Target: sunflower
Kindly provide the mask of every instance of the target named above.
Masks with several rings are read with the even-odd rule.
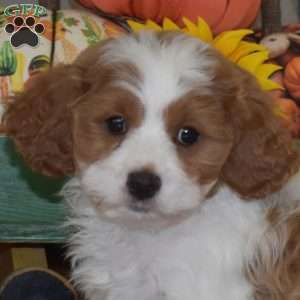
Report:
[[[214,37],[212,32],[208,24],[203,19],[199,17],[196,24],[192,22],[188,18],[183,18],[184,28],[180,28],[173,22],[169,18],[164,18],[162,26],[161,26],[150,20],[143,24],[131,20],[127,21],[131,29],[136,32],[143,30],[166,31],[180,31],[199,39],[210,44],[227,58],[255,76],[261,87],[265,90],[270,91],[276,89],[283,89],[280,85],[268,78],[283,67],[267,62],[269,58],[269,52],[265,46],[243,40],[248,35],[253,34],[253,30],[245,29],[226,31]]]

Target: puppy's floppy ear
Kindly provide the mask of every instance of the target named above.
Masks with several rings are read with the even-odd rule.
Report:
[[[224,166],[222,173],[223,180],[232,188],[245,198],[260,198],[265,196],[280,189],[289,178],[299,170],[300,162],[300,155],[295,146],[290,134],[280,123],[278,118],[274,115],[272,101],[266,93],[261,90],[255,78],[243,70],[235,69],[234,82],[236,96],[226,103],[226,109],[229,114],[229,122],[232,122],[232,128],[234,135],[234,144],[230,155]]]
[[[8,135],[13,138],[18,150],[32,169],[45,175],[52,176],[61,176],[73,174],[74,170],[71,123],[71,111],[68,107],[79,97],[83,94],[85,89],[83,81],[82,71],[78,66],[72,65],[60,65],[44,73],[38,75],[33,80],[32,84],[23,92],[15,97],[13,103],[9,106],[4,118],[4,123],[7,129]]]

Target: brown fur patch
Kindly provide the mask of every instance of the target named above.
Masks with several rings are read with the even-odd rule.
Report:
[[[93,126],[86,123],[97,114],[100,119],[106,114],[123,111],[129,114],[130,109],[134,115],[137,108],[135,99],[130,93],[114,88],[106,89],[114,80],[121,79],[131,82],[136,80],[139,75],[135,67],[127,63],[109,64],[102,60],[103,49],[111,40],[107,40],[97,45],[89,48],[80,55],[73,65],[60,65],[38,76],[28,89],[16,96],[4,117],[4,121],[7,128],[8,135],[14,139],[18,150],[32,169],[45,175],[59,177],[57,176],[72,175],[76,170],[76,165],[74,159],[74,137],[76,145],[75,153],[81,158],[87,161],[95,160],[95,149],[86,145],[96,146],[87,141],[87,136],[92,134],[87,130]],[[76,112],[76,120],[80,118],[83,128],[77,131],[82,132],[82,141],[78,142],[78,134],[73,132],[74,127],[79,128],[73,123],[72,112]],[[83,108],[86,119],[84,123],[79,116],[79,108]],[[116,107],[117,102],[121,104],[120,111]],[[126,105],[121,103],[122,98]],[[84,154],[83,145],[86,149]],[[104,101],[102,106],[102,96]]]
[[[287,180],[299,170],[300,164],[300,155],[293,143],[292,137],[288,131],[280,125],[279,121],[272,111],[272,102],[268,95],[264,92],[261,89],[253,76],[224,60],[217,70],[215,80],[215,96],[223,101],[224,109],[227,115],[226,122],[230,123],[234,133],[234,141],[232,150],[222,170],[221,176],[223,181],[236,191],[243,197],[248,199],[257,198],[263,198],[271,193],[278,191],[287,181]]]
[[[233,140],[232,130],[226,122],[226,116],[221,102],[212,95],[198,95],[195,93],[189,93],[174,103],[170,105],[165,112],[165,116],[168,132],[171,138],[177,146],[178,155],[182,162],[185,170],[190,176],[198,180],[199,183],[206,184],[218,179],[221,170],[230,152]],[[176,139],[178,131],[184,127],[191,127],[197,130],[200,134],[198,142],[190,146],[185,146],[178,143]]]
[[[261,198],[280,189],[290,177],[299,169],[300,161],[299,154],[293,147],[289,133],[281,127],[273,114],[270,99],[261,90],[253,77],[228,61],[212,49],[208,51],[216,63],[216,75],[212,82],[212,95],[201,95],[201,88],[196,86],[194,90],[169,108],[166,113],[168,132],[173,139],[180,126],[195,126],[202,134],[199,144],[189,147],[178,147],[178,154],[184,163],[187,172],[203,183],[207,183],[218,178],[245,198]],[[5,116],[8,132],[15,140],[19,150],[33,169],[47,175],[58,176],[75,173],[74,152],[77,158],[87,162],[95,160],[98,152],[100,157],[118,145],[120,141],[106,136],[108,142],[99,141],[104,132],[94,119],[98,113],[99,122],[115,111],[125,114],[136,127],[142,114],[134,96],[124,90],[113,88],[111,83],[116,80],[123,80],[135,84],[137,79],[143,80],[137,69],[126,61],[108,64],[103,59],[103,52],[110,39],[83,52],[73,65],[57,67],[39,76],[34,85],[17,97]],[[174,33],[158,34],[160,41],[170,42],[178,34]],[[94,146],[89,149],[84,147],[90,144]],[[119,101],[119,97],[124,99],[124,104]],[[72,120],[72,111],[76,116]],[[98,134],[97,142],[94,142]]]
[[[270,227],[266,234],[266,239],[260,241],[266,245],[260,245],[255,254],[255,258],[248,267],[248,278],[255,288],[255,300],[300,300],[300,208],[292,211],[287,211],[284,209],[274,208],[269,210],[268,215],[270,223]]]
[[[102,159],[119,146],[126,136],[126,134],[122,135],[112,135],[108,130],[105,121],[112,116],[122,116],[126,120],[128,131],[137,127],[141,122],[143,115],[143,111],[141,105],[134,95],[128,91],[120,88],[113,87],[99,88],[99,93],[90,92],[73,109],[74,121],[73,133],[74,141],[74,148],[76,161],[86,164],[89,164],[96,160]]]
[[[202,183],[207,183],[218,179],[225,183],[246,199],[262,198],[280,189],[292,175],[296,173],[300,165],[300,156],[293,144],[292,137],[286,129],[282,128],[272,110],[272,104],[268,95],[261,90],[253,76],[234,65],[212,50],[210,55],[215,56],[217,68],[212,84],[212,94],[204,94],[200,87],[193,90],[168,108],[165,115],[169,135],[174,139],[179,128],[186,126],[195,127],[201,134],[199,142],[189,147],[178,146],[178,152],[188,174],[197,179]]]
[[[70,120],[71,112],[67,107],[80,95],[84,92],[84,86],[80,69],[72,66],[59,66],[54,69],[46,73],[39,75],[34,79],[34,83],[26,90],[22,93],[16,96],[13,103],[9,107],[4,117],[5,126],[9,135],[14,138],[18,150],[33,170],[40,172],[45,175],[54,176],[70,175],[74,172],[72,136]]]

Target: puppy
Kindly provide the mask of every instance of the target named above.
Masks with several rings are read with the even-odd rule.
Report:
[[[300,157],[288,132],[280,126],[272,111],[271,101],[258,85],[254,77],[228,61],[207,44],[184,34],[168,32],[160,33],[145,32],[106,41],[84,51],[72,65],[58,66],[36,78],[35,84],[16,97],[5,116],[5,124],[18,149],[33,170],[49,176],[73,176],[62,192],[70,208],[69,224],[77,230],[70,239],[70,254],[73,264],[73,278],[89,300],[199,300],[300,299],[300,244],[299,175]]]

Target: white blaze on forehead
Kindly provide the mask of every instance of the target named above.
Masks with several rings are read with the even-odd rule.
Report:
[[[145,116],[142,123],[139,127],[129,131],[121,145],[111,153],[109,157],[95,162],[84,171],[81,178],[84,189],[90,194],[95,195],[108,205],[126,205],[126,200],[129,196],[126,187],[127,177],[130,172],[141,169],[148,165],[153,166],[155,171],[162,181],[162,186],[155,199],[158,211],[168,214],[174,214],[197,207],[207,191],[207,187],[201,187],[195,178],[191,178],[185,173],[183,165],[178,156],[176,146],[166,130],[163,113],[172,102],[176,101],[185,94],[195,87],[204,93],[209,93],[211,89],[211,83],[214,76],[214,65],[216,61],[213,57],[209,46],[194,38],[181,34],[159,38],[154,32],[144,32],[137,36],[133,35],[124,36],[108,43],[102,49],[101,62],[116,67],[113,85],[121,86],[128,89],[138,97],[144,107]],[[133,65],[139,74],[137,78],[132,78],[137,74],[129,74],[130,78],[126,77],[122,72],[118,73],[116,69],[124,63]]]
[[[153,109],[157,112],[168,106],[171,102],[176,100],[194,86],[200,87],[204,93],[210,86],[214,75],[213,68],[215,61],[211,56],[210,46],[196,39],[183,34],[174,35],[174,37],[168,36],[166,39],[158,37],[155,33],[149,31],[143,32],[136,36],[132,35],[124,36],[109,43],[105,46],[104,62],[108,64],[112,63],[125,62],[133,64],[137,69],[141,75],[140,81],[121,81],[117,83],[132,91],[143,103],[148,111]]]

